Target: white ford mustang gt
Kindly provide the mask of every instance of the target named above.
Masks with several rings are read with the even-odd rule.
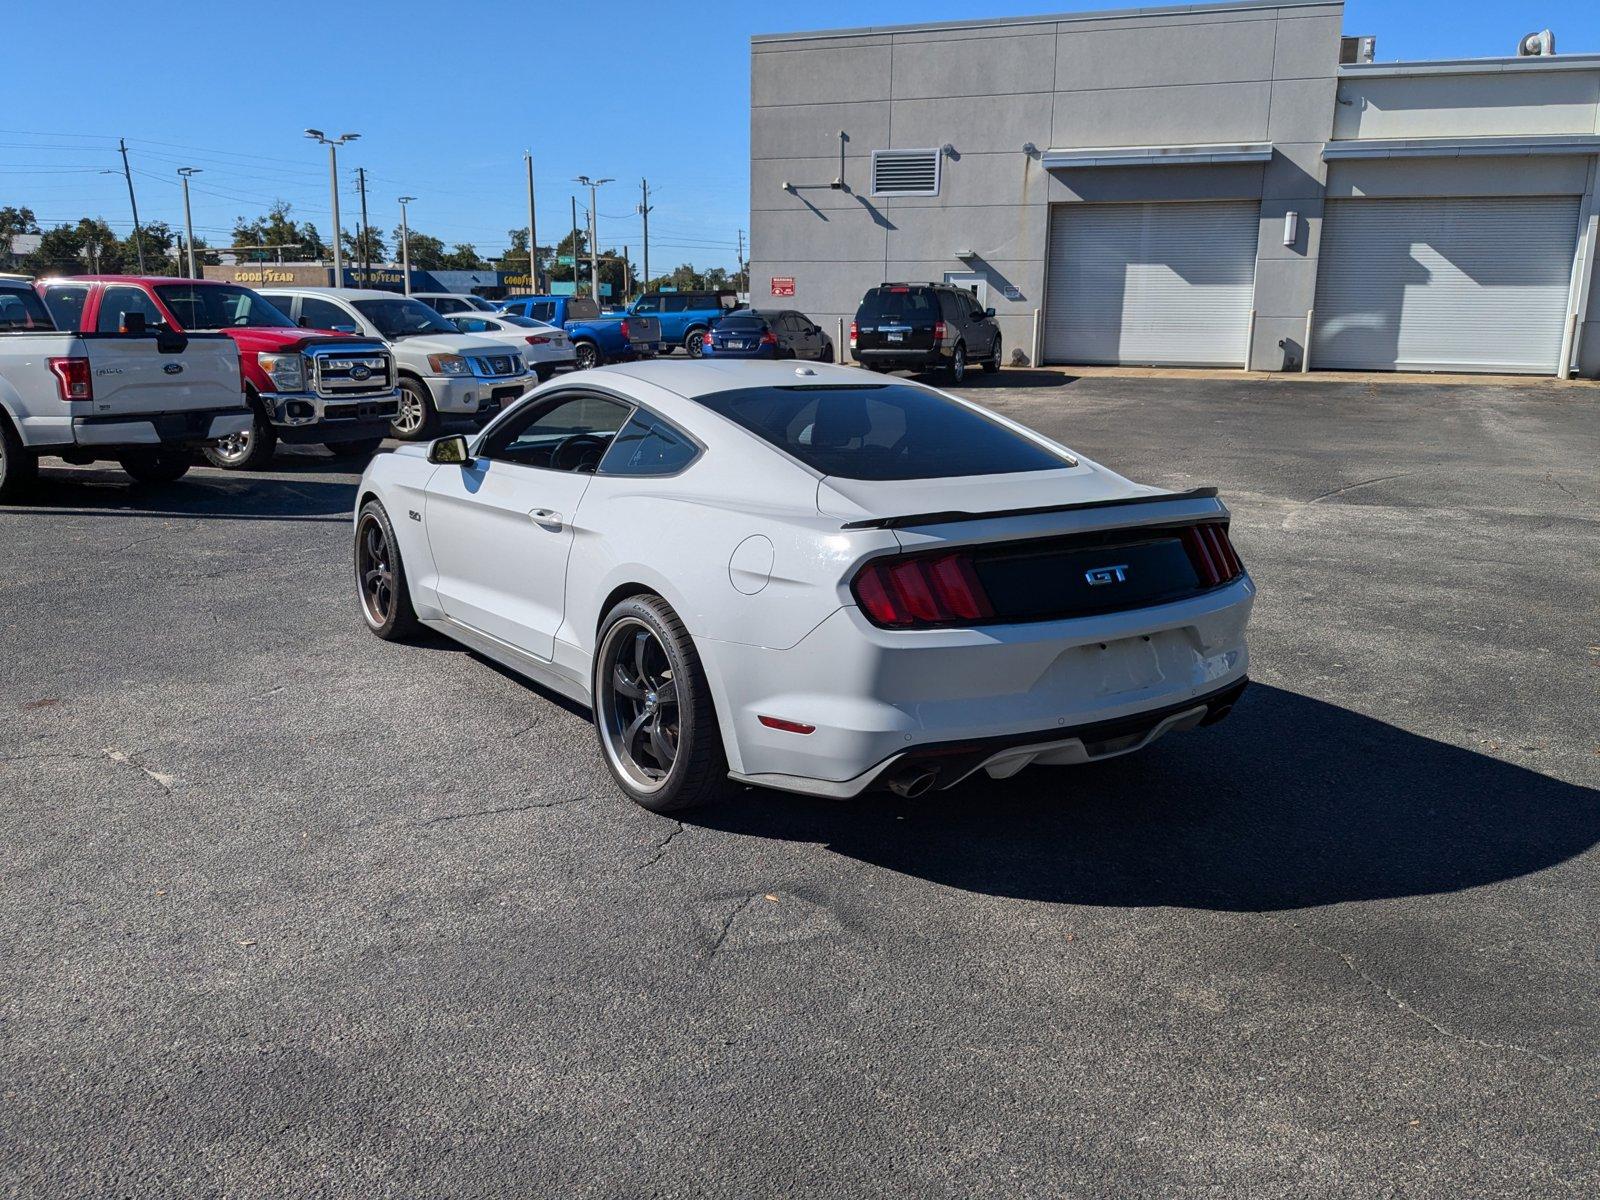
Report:
[[[1211,489],[1174,493],[1139,485],[1002,416],[928,386],[841,366],[705,361],[611,366],[541,385],[472,438],[452,436],[374,457],[361,482],[355,522],[355,575],[365,621],[381,638],[403,638],[424,624],[593,710],[602,754],[621,789],[646,808],[668,812],[708,801],[735,782],[843,798],[880,786],[910,797],[981,771],[1003,778],[1032,763],[1071,764],[1130,752],[1169,732],[1221,720],[1246,685],[1245,629],[1255,592],[1228,538],[1229,512]]]

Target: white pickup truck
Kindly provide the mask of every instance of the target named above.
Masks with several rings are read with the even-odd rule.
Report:
[[[138,483],[174,482],[188,470],[197,448],[251,428],[251,414],[241,390],[238,351],[233,341],[221,334],[180,334],[175,332],[81,333],[58,331],[30,280],[0,276],[0,503],[20,498],[35,479],[40,456],[52,456],[74,464],[114,460]]]

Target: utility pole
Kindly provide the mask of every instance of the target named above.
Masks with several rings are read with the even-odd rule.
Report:
[[[200,173],[202,169],[187,166],[178,168],[178,172],[182,178],[188,274],[190,278],[199,278],[196,266],[189,186],[190,176],[195,173]]]
[[[527,180],[528,230],[530,293],[540,294],[537,266],[537,246],[535,200],[533,159],[530,150],[524,154],[526,164]]]
[[[371,284],[371,245],[366,196],[366,184],[364,167],[357,167],[358,189],[361,207],[361,218],[360,233],[363,268],[363,285],[370,288]]]
[[[633,286],[633,282],[631,273],[630,248],[625,245],[623,249],[622,266],[624,285],[624,293],[623,300],[625,304],[631,298]]]
[[[571,201],[572,210],[571,223],[572,227],[571,254],[573,270],[573,296],[578,295],[578,231],[576,197],[572,196]]]
[[[649,238],[648,219],[653,207],[649,202],[649,191],[647,179],[641,178],[641,202],[638,209],[643,221],[643,286],[648,288],[651,278],[649,260]]]
[[[742,228],[737,231],[738,237],[738,279],[736,279],[736,291],[739,279],[742,279],[745,273],[744,240],[744,232]],[[749,291],[748,285],[742,290]]]
[[[330,157],[330,183],[332,204],[334,272],[333,286],[343,287],[343,260],[341,242],[339,196],[336,151],[338,146],[360,138],[360,133],[346,133],[335,139],[328,138],[319,129],[305,129],[305,136],[328,146]]]
[[[125,139],[119,138],[119,147],[123,163],[123,172],[128,188],[133,219],[136,251],[140,273],[144,275],[146,268],[142,240],[142,230],[140,224]]]
[[[403,281],[403,289],[406,296],[411,296],[411,285],[409,251],[409,239],[407,209],[408,203],[417,199],[412,196],[403,196],[398,198],[401,210],[401,246]]]
[[[598,304],[600,294],[598,266],[597,188],[614,180],[610,178],[591,179],[585,175],[581,175],[574,180],[589,188],[591,195],[591,202],[589,212],[589,232],[591,256],[591,281],[594,298]]]

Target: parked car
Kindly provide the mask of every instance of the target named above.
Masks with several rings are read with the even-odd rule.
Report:
[[[733,358],[805,359],[824,362],[834,362],[835,352],[831,339],[808,317],[794,310],[761,311],[744,309],[714,320],[702,340],[702,354],[708,357]]]
[[[400,394],[399,409],[390,427],[391,435],[402,440],[429,438],[443,421],[463,420],[482,424],[537,381],[520,353],[494,341],[462,335],[439,314],[416,299],[385,291],[323,287],[264,288],[262,294],[280,307],[288,305],[296,322],[305,326],[336,329],[382,340],[395,358]]]
[[[578,369],[587,369],[610,362],[630,361],[637,358],[655,356],[661,339],[659,322],[652,318],[602,315],[595,301],[586,297],[533,295],[512,297],[503,302],[501,311],[548,323],[564,329],[572,343]]]
[[[857,363],[878,371],[946,369],[957,384],[965,378],[968,365],[978,361],[987,373],[997,372],[1002,364],[1002,338],[994,310],[981,308],[972,292],[954,285],[939,283],[885,283],[866,292],[850,328],[851,350]]]
[[[114,460],[138,483],[174,482],[188,471],[197,448],[249,429],[252,418],[240,388],[240,353],[232,340],[219,334],[189,334],[146,326],[143,314],[133,314],[120,331],[87,334],[58,328],[30,279],[0,278],[0,503],[23,498],[36,477],[39,458],[49,455],[77,465]]]
[[[399,409],[393,358],[378,340],[298,328],[288,316],[253,290],[224,281],[132,276],[74,276],[42,281],[38,288],[58,325],[86,332],[111,332],[120,329],[128,314],[142,314],[147,327],[185,332],[216,332],[231,338],[238,347],[244,393],[254,416],[250,429],[205,448],[205,456],[213,465],[230,470],[265,467],[278,443],[321,444],[338,456],[366,458],[376,451]]]
[[[473,439],[456,436],[376,457],[366,470],[354,525],[355,581],[364,621],[377,636],[397,640],[428,626],[593,709],[601,754],[621,791],[662,813],[714,799],[730,781],[836,798],[880,787],[911,797],[982,771],[1002,779],[1030,764],[1072,764],[1129,753],[1167,733],[1221,720],[1246,686],[1246,626],[1255,591],[1228,539],[1229,512],[1211,488],[1172,493],[1136,484],[1009,419],[915,381],[875,381],[842,366],[707,362],[691,370],[657,362],[622,365],[545,384]]]
[[[669,354],[681,344],[691,357],[699,357],[703,350],[703,338],[712,323],[738,307],[737,294],[731,291],[710,291],[706,292],[646,292],[627,309],[631,316],[647,316],[660,322],[663,354]]]
[[[542,382],[552,377],[558,369],[573,369],[576,364],[574,348],[565,331],[547,323],[508,313],[474,313],[468,314],[453,314],[445,317],[459,332],[511,345],[519,350]]]
[[[479,312],[492,313],[498,310],[496,304],[482,297],[470,294],[444,293],[412,293],[412,298],[421,301],[442,315],[448,315],[467,312]]]

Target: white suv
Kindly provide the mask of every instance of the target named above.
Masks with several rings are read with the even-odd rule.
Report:
[[[304,328],[360,334],[384,340],[395,358],[401,401],[390,431],[397,439],[422,441],[434,436],[442,420],[465,419],[481,425],[538,382],[522,354],[500,343],[462,335],[441,316],[423,302],[393,292],[325,287],[262,288],[260,292]]]
[[[497,305],[477,295],[461,293],[438,293],[422,292],[412,294],[412,298],[421,301],[442,315],[451,315],[476,312],[493,313],[498,311]]]

